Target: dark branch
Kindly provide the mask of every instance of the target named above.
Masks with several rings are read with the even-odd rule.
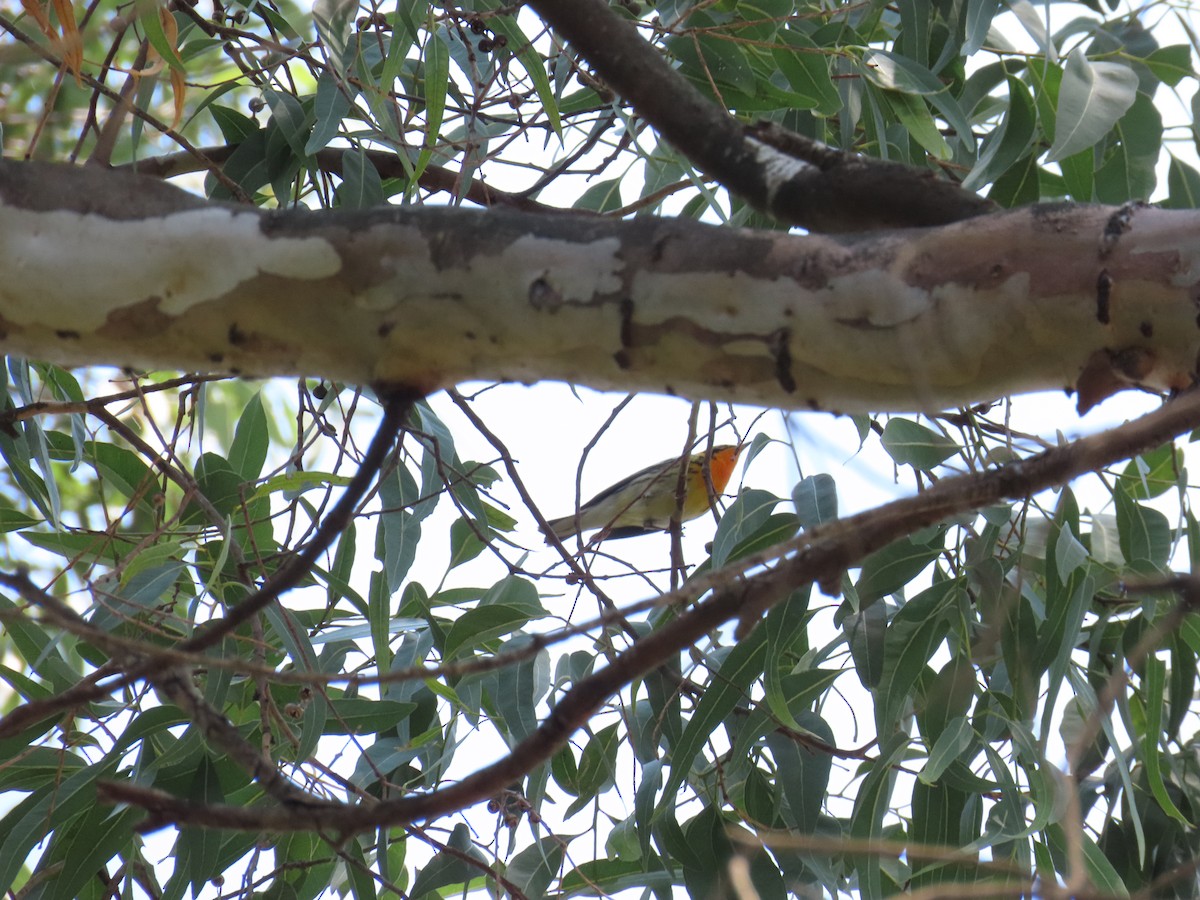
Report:
[[[369,805],[310,808],[292,806],[247,808],[196,805],[163,792],[121,784],[100,785],[103,799],[140,805],[150,813],[148,828],[174,823],[248,830],[266,829],[292,831],[320,829],[351,832],[433,819],[488,799],[547,760],[614,694],[726,621],[740,618],[743,631],[795,588],[808,583],[834,583],[841,573],[870,553],[914,531],[955,514],[1012,498],[1025,497],[1149,450],[1200,425],[1200,392],[1192,392],[1141,418],[1104,434],[1088,437],[991,471],[943,479],[923,493],[829,524],[656,599],[656,604],[683,605],[713,590],[713,594],[664,627],[633,645],[611,664],[574,684],[538,728],[507,756],[447,788]],[[749,569],[775,563],[772,569],[751,577],[742,576]]]
[[[480,178],[474,178],[463,198],[483,207],[504,207],[539,213],[580,213],[543,204],[523,194],[515,194],[492,188]],[[180,151],[166,155],[144,159],[114,168],[118,170],[131,170],[139,174],[164,179],[206,170],[194,153]],[[450,192],[455,190],[459,174],[442,166],[428,165],[420,177],[419,185],[428,190]],[[374,150],[365,150],[366,156],[382,178],[407,178],[408,174],[396,153]],[[324,148],[316,153],[314,158],[321,170],[340,176],[346,150],[338,148]],[[223,165],[236,150],[237,144],[199,148],[198,152],[214,163]]]
[[[747,128],[705,97],[640,36],[633,24],[615,15],[604,0],[530,0],[529,5],[592,64],[604,80],[675,148],[731,192],[783,221],[821,232],[852,232],[902,227],[946,224],[994,210],[994,204],[930,172],[842,153],[768,123]]]
[[[419,397],[405,390],[395,390],[386,394],[380,389],[383,406],[383,415],[376,433],[353,477],[308,544],[264,583],[258,592],[244,599],[221,618],[198,630],[194,636],[179,644],[178,649],[184,651],[198,651],[213,646],[307,576],[316,561],[345,529],[380,469],[414,403]]]
[[[0,720],[0,737],[11,736],[57,712],[101,699],[115,690],[143,678],[153,678],[168,658],[177,663],[182,655],[203,651],[219,642],[304,578],[320,556],[344,530],[382,465],[416,399],[410,391],[394,390],[388,393],[380,387],[384,408],[379,427],[354,476],[311,540],[254,593],[229,610],[223,618],[214,621],[174,647],[156,651],[152,654],[135,654],[136,648],[112,638],[107,642],[124,653],[124,663],[119,674],[110,667],[99,673],[93,673],[72,688],[44,701],[18,707]],[[24,576],[5,576],[0,573],[0,582],[20,588],[28,579]],[[75,614],[67,608],[50,606],[48,611],[64,616]],[[90,625],[82,621],[71,630],[90,629]],[[103,635],[95,636],[99,646],[106,646]],[[64,627],[71,624],[68,618],[63,620]]]

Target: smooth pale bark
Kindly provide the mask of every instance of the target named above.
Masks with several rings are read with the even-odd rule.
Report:
[[[727,229],[668,219],[609,220],[591,217],[435,208],[273,212],[210,204],[156,181],[100,170],[2,161],[0,184],[0,350],[54,362],[319,377],[356,382],[388,382],[427,392],[468,379],[564,380],[603,389],[644,390],[781,407],[840,410],[929,410],[1046,387],[1079,390],[1082,409],[1131,383],[1162,391],[1190,386],[1200,345],[1200,213],[1142,208],[1041,206],[940,227],[848,238]]]

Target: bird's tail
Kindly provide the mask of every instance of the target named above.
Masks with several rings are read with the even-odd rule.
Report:
[[[544,531],[547,537],[547,543],[549,543],[551,534],[560,540],[565,540],[578,532],[576,525],[577,519],[576,515],[572,515],[547,521]]]

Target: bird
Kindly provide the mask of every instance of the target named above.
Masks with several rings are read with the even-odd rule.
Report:
[[[577,513],[547,521],[547,543],[551,534],[561,540],[589,531],[602,529],[598,540],[624,538],[670,529],[670,520],[679,506],[677,491],[681,457],[674,457],[647,467],[612,485],[581,506]],[[731,476],[744,444],[713,446],[710,457],[707,449],[691,455],[687,462],[687,482],[679,521],[684,522],[697,518],[711,509],[712,499],[723,491]],[[709,478],[704,476],[707,461]]]

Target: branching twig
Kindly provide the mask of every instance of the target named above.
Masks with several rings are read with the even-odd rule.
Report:
[[[157,131],[169,137],[190,154],[194,156],[201,165],[236,198],[246,203],[251,202],[241,187],[226,176],[215,163],[209,160],[181,134],[134,103],[128,111],[144,121]],[[38,56],[56,66],[62,66],[62,60],[24,33],[11,19],[0,13],[0,28],[28,47]],[[95,91],[105,96],[118,106],[121,102],[120,95],[85,72],[81,72],[79,77]]]
[[[179,645],[178,650],[197,651],[213,646],[286,591],[296,586],[310,571],[313,564],[332,544],[348,525],[359,502],[370,486],[395,441],[396,436],[418,397],[408,391],[396,390],[383,397],[383,413],[377,432],[353,477],[310,541],[261,586],[258,592],[246,598],[224,615]]]
[[[307,545],[287,562],[255,592],[227,612],[225,616],[200,629],[190,638],[166,650],[143,653],[147,659],[127,667],[117,676],[108,668],[103,675],[93,673],[78,684],[48,700],[19,707],[0,720],[0,737],[12,735],[55,712],[99,699],[122,687],[161,669],[172,653],[194,654],[211,647],[259,612],[281,594],[295,586],[308,574],[316,560],[345,528],[358,504],[381,466],[416,398],[410,392],[396,391],[385,397],[383,416],[375,436],[365,454],[355,475]]]
[[[468,187],[462,198],[484,207],[500,206],[540,213],[569,213],[579,215],[579,211],[567,210],[541,203],[522,194],[514,194],[491,187],[478,177]],[[133,170],[139,174],[166,179],[206,169],[193,152],[177,152],[144,159],[114,168]],[[407,179],[408,174],[396,153],[370,149],[363,151],[382,179],[393,178]],[[444,167],[430,164],[423,171],[418,182],[421,187],[434,191],[452,192],[458,174]],[[324,148],[316,152],[314,159],[322,170],[340,176],[346,150],[341,148]],[[237,149],[237,144],[197,148],[203,157],[217,164],[223,164]]]
[[[605,0],[530,0],[530,6],[581,53],[611,87],[685,157],[732,192],[783,221],[816,231],[839,232],[943,224],[991,211],[995,205],[932,172],[844,153],[789,132],[772,122],[746,128],[719,105],[707,99],[622,17],[614,14]]]
[[[679,604],[697,599],[718,583],[723,583],[713,594],[621,653],[611,664],[576,682],[536,730],[505,757],[450,786],[428,793],[383,801],[371,806],[341,806],[333,809],[243,808],[197,805],[163,792],[123,784],[101,786],[105,799],[138,804],[149,811],[148,827],[158,827],[171,822],[246,830],[275,829],[289,831],[320,829],[351,832],[425,820],[479,803],[549,759],[611,696],[726,621],[740,617],[743,630],[802,583],[831,583],[845,569],[891,541],[964,510],[980,508],[1007,498],[1028,496],[1155,447],[1200,424],[1200,392],[1192,392],[1129,424],[990,471],[943,479],[918,496],[897,500],[871,511],[838,521],[649,602]],[[775,566],[759,574],[743,578],[740,573],[775,560]]]

